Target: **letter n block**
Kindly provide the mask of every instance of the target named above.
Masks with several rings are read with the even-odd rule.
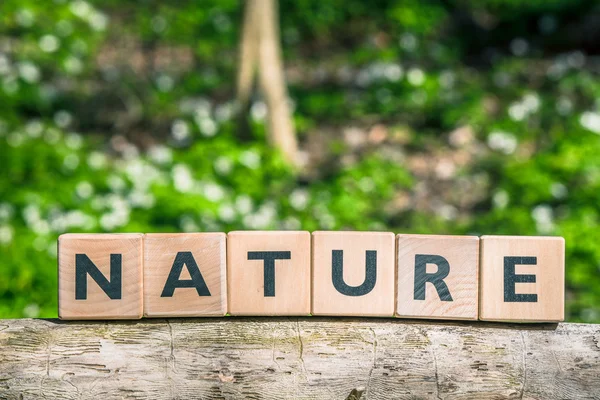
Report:
[[[146,234],[144,238],[144,317],[180,317],[223,316],[227,313],[226,271],[226,234],[216,233],[154,234]]]
[[[526,322],[558,322],[564,320],[564,304],[565,246],[564,239],[560,237],[491,236],[481,236],[480,293],[480,319],[487,321]]]
[[[235,231],[229,233],[227,237],[228,293],[228,306],[230,315],[308,315],[310,311],[310,295],[311,291],[310,280],[310,233],[303,231]]]
[[[416,235],[408,234],[398,234],[397,240],[398,293],[396,313],[397,317],[458,320],[476,320],[478,316],[478,274],[479,238],[474,236]]]
[[[58,240],[58,313],[60,319],[138,319],[142,317],[143,305],[143,234],[62,234]]]
[[[395,273],[394,250],[394,234],[383,232],[331,232],[324,231],[312,233],[313,283],[312,314],[317,315],[348,316],[393,316],[394,312]]]

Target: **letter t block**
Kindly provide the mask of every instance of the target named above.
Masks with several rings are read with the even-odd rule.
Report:
[[[230,315],[308,315],[310,311],[310,251],[310,233],[303,231],[237,231],[228,233],[227,240],[228,297],[228,307]]]
[[[143,246],[143,234],[62,234],[58,241],[58,313],[60,319],[138,319],[142,317],[143,305],[143,264],[142,260]]]
[[[560,237],[491,236],[481,236],[480,291],[480,319],[487,321],[524,322],[558,322],[564,320],[564,304],[565,246],[564,239]]]

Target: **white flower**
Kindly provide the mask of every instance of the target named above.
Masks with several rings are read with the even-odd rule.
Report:
[[[385,68],[384,73],[387,79],[392,82],[395,82],[401,79],[403,75],[403,70],[401,66],[397,64],[388,64]]]
[[[94,188],[89,182],[85,181],[80,181],[77,185],[75,189],[76,194],[81,198],[83,199],[87,199],[91,197],[92,196],[94,192]]]
[[[56,112],[54,116],[54,121],[56,125],[64,129],[65,128],[69,126],[72,122],[73,118],[71,114],[68,112],[64,110],[59,110],[61,111]]]
[[[171,149],[163,145],[156,145],[149,149],[148,153],[152,161],[158,164],[165,165],[169,165],[172,161],[173,157]]]
[[[544,234],[549,233],[554,229],[553,218],[553,212],[552,208],[548,205],[537,205],[532,211],[532,216],[536,223],[536,227],[539,232]]]
[[[8,59],[5,55],[0,53],[0,75],[5,75],[9,73],[11,69],[10,64]]]
[[[289,200],[292,207],[297,210],[304,210],[308,203],[309,199],[309,195],[307,191],[303,189],[295,189],[290,195]]]
[[[171,129],[171,133],[174,139],[178,141],[183,141],[189,138],[190,134],[190,130],[188,125],[185,121],[181,120],[177,120],[173,122]]]
[[[17,67],[19,72],[20,77],[24,80],[29,83],[35,83],[39,81],[41,76],[40,70],[36,65],[28,61],[18,63]]]
[[[30,304],[29,304],[23,309],[23,313],[26,318],[36,318],[38,317],[40,313],[40,309],[38,305],[34,303]]]
[[[261,101],[258,101],[252,105],[250,112],[251,116],[254,121],[263,121],[265,118],[268,112],[267,107],[265,103]]]
[[[512,134],[507,132],[497,131],[491,133],[488,137],[488,143],[489,147],[493,149],[501,152],[505,154],[512,154],[516,150],[518,143],[516,137]]]
[[[217,125],[213,119],[209,117],[205,117],[207,118],[195,118],[195,120],[203,136],[210,137],[214,136],[217,132]]]
[[[237,197],[235,204],[236,209],[237,209],[240,214],[247,214],[251,212],[253,208],[253,202],[251,198],[247,195],[241,195]]]
[[[12,242],[14,234],[14,229],[9,225],[0,225],[0,244],[4,245],[9,244]]]
[[[107,162],[106,156],[103,153],[95,151],[89,154],[87,159],[87,163],[92,169],[96,170],[104,168],[106,166]]]
[[[509,196],[507,192],[503,190],[502,190],[495,193],[492,200],[495,207],[501,209],[505,209],[509,202]]]
[[[529,45],[527,41],[521,38],[517,38],[513,40],[512,40],[510,44],[510,49],[513,54],[517,56],[522,56],[526,54],[529,48]]]
[[[69,74],[76,75],[82,72],[83,70],[83,62],[78,58],[74,56],[69,56],[64,60],[63,65],[65,69]]]
[[[44,127],[44,126],[40,121],[36,119],[37,120],[32,120],[28,122],[25,128],[26,133],[32,138],[36,138],[40,137],[43,131]]]
[[[14,207],[12,204],[8,203],[0,203],[0,220],[4,221],[8,220],[13,217],[14,211]]]
[[[425,79],[425,74],[421,69],[417,68],[412,68],[408,71],[407,78],[408,80],[411,85],[416,86],[420,86],[424,83]]]
[[[260,165],[261,159],[260,155],[256,152],[251,150],[248,150],[243,152],[240,156],[240,163],[245,166],[251,169],[255,169],[259,167]]]
[[[35,17],[31,10],[25,9],[21,9],[17,12],[16,16],[16,20],[19,25],[24,27],[28,27],[32,26],[32,25],[35,20]]]
[[[227,222],[231,222],[235,219],[236,213],[235,209],[230,205],[226,204],[220,206],[218,212],[219,218],[224,221]]]
[[[582,126],[587,129],[597,134],[600,134],[600,113],[596,112],[589,111],[583,113],[580,117],[579,121]]]
[[[195,183],[194,179],[190,170],[186,165],[178,164],[173,167],[172,173],[172,177],[174,184],[176,190],[183,193],[187,193],[192,191],[194,189]]]
[[[158,88],[161,92],[168,92],[172,90],[174,86],[174,79],[170,76],[165,74],[161,74],[156,80],[156,84]]]
[[[60,46],[60,41],[56,36],[52,35],[45,35],[40,38],[39,42],[39,46],[41,50],[48,53],[52,53],[56,51],[57,51]]]
[[[233,163],[231,159],[229,158],[224,156],[220,156],[215,160],[214,165],[215,170],[218,174],[222,175],[226,175],[230,173],[233,168]]]
[[[73,150],[77,150],[81,148],[83,144],[83,139],[81,135],[73,132],[69,134],[68,134],[65,139],[65,143],[67,147]]]
[[[206,198],[211,201],[215,202],[219,201],[224,197],[225,193],[222,187],[214,183],[210,182],[204,185],[203,189],[203,193]]]
[[[94,11],[88,19],[88,21],[93,30],[100,31],[104,31],[106,28],[108,24],[108,17],[102,13],[97,11]]]
[[[79,161],[80,163],[79,157],[75,154],[69,154],[64,158],[63,162],[63,166],[68,170],[75,170],[79,165]]]

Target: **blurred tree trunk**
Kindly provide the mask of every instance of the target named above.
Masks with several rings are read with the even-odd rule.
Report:
[[[270,143],[281,150],[288,161],[292,163],[296,163],[297,141],[289,107],[281,51],[278,18],[278,13],[276,0],[246,0],[240,49],[240,65],[238,75],[238,98],[243,118],[247,118],[251,93],[253,88],[255,72],[258,76],[259,88],[265,100],[267,107],[267,120],[268,138]]]

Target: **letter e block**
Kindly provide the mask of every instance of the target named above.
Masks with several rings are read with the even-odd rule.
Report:
[[[389,317],[394,315],[395,270],[394,253],[394,234],[382,232],[334,232],[322,231],[312,233],[313,286],[312,313],[316,315],[347,316],[372,316]]]
[[[480,291],[480,309],[479,319],[487,321],[526,322],[558,322],[564,320],[565,243],[563,237],[489,236],[481,236]]]
[[[410,234],[398,234],[397,242],[398,291],[396,313],[397,317],[457,320],[476,320],[478,316],[478,274],[479,238],[474,236],[416,235]]]
[[[143,305],[143,234],[62,234],[58,240],[58,313],[60,319],[138,319],[142,317]]]
[[[146,234],[144,238],[144,317],[178,317],[223,316],[227,313],[226,270],[226,234],[216,233],[154,234]]]
[[[308,315],[310,311],[310,233],[303,231],[235,231],[229,233],[227,237],[228,307],[230,315],[297,315]]]

